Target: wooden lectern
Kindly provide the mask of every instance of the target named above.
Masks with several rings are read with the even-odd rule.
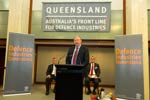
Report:
[[[81,65],[77,65],[63,64],[57,64],[56,67],[57,68],[56,73],[56,87],[55,100],[83,100],[83,67],[85,67]]]

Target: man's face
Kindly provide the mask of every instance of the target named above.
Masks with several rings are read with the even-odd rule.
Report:
[[[57,60],[55,59],[53,59],[52,62],[53,64],[57,64]]]
[[[77,36],[74,38],[74,42],[75,46],[80,46],[82,42],[81,38]]]
[[[91,57],[91,63],[94,63],[95,62],[95,58],[93,57]]]

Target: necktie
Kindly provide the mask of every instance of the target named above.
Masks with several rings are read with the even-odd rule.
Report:
[[[73,57],[73,64],[76,64],[76,61],[78,53],[78,48],[77,46]]]
[[[92,63],[90,73],[90,75],[93,75],[94,65],[94,63]]]

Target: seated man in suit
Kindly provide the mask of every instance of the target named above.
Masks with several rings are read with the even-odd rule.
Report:
[[[47,69],[46,76],[46,84],[45,82],[46,88],[46,95],[49,95],[49,87],[51,84],[52,80],[56,80],[56,69],[55,64],[57,64],[57,60],[54,56],[52,59],[52,64],[49,65]],[[54,86],[54,91],[52,92],[55,92],[55,88]]]
[[[88,90],[86,93],[88,96],[91,92],[90,86],[90,82],[91,80],[94,84],[94,88],[92,92],[94,93],[92,94],[96,94],[96,91],[95,91],[99,84],[100,80],[99,75],[100,77],[100,69],[99,64],[95,63],[95,58],[93,55],[90,60],[92,61],[88,64],[88,65],[86,69],[85,82],[85,86]]]

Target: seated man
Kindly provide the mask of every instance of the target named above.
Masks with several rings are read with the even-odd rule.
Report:
[[[50,94],[49,93],[49,87],[51,84],[52,80],[56,80],[56,69],[55,64],[57,64],[57,61],[55,57],[53,57],[52,60],[52,64],[49,65],[47,69],[46,76],[46,84],[45,82],[46,88],[46,95]],[[54,91],[52,92],[55,92],[55,85],[54,87]]]
[[[86,72],[85,77],[85,86],[88,90],[86,93],[88,96],[91,92],[90,85],[90,81],[92,81],[94,85],[93,94],[96,94],[96,91],[95,91],[99,84],[100,80],[99,75],[100,77],[100,69],[99,64],[95,63],[95,58],[93,55],[90,60],[92,61],[88,64],[88,65],[86,69],[86,70],[85,74]]]

